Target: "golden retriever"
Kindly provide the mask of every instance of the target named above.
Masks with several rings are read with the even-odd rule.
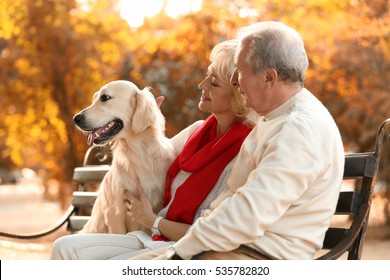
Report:
[[[92,104],[73,117],[76,126],[88,136],[88,144],[103,145],[110,143],[113,155],[113,160],[111,168],[102,181],[96,201],[92,209],[91,217],[80,233],[113,233],[124,234],[131,231],[138,230],[147,231],[151,229],[142,229],[135,223],[130,221],[127,217],[123,193],[125,189],[136,195],[136,186],[141,186],[152,205],[155,213],[161,209],[165,184],[165,178],[167,170],[174,158],[174,151],[169,139],[165,137],[165,120],[153,95],[148,88],[141,90],[135,85],[128,81],[114,81],[105,85],[94,94]]]

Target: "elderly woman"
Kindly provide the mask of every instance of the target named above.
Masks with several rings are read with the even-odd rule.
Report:
[[[201,98],[198,106],[200,110],[212,114],[205,120],[196,122],[185,129],[171,139],[178,155],[167,172],[164,202],[164,208],[157,214],[153,213],[150,203],[140,189],[138,199],[125,192],[125,198],[127,202],[129,218],[151,229],[152,234],[139,231],[129,233],[125,235],[113,234],[84,234],[65,236],[55,241],[52,250],[52,259],[126,259],[147,251],[168,246],[180,239],[194,222],[220,193],[224,189],[232,167],[242,143],[252,129],[254,122],[249,119],[251,115],[245,106],[241,95],[229,82],[234,70],[234,56],[238,43],[235,39],[217,44],[213,49],[210,56],[211,63],[208,68],[206,76],[198,86],[201,91]]]

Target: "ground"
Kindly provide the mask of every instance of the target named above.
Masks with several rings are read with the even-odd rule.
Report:
[[[14,233],[25,234],[41,230],[51,226],[58,221],[64,212],[57,202],[44,200],[42,187],[35,184],[23,184],[19,185],[0,185],[0,231],[4,231]],[[50,257],[50,246],[55,239],[68,233],[65,226],[54,233],[46,237],[32,240],[24,240],[12,239],[0,237],[0,260],[48,260]],[[387,226],[375,224],[368,227],[367,234],[363,250],[362,259],[369,260],[390,260],[390,226]],[[372,207],[375,209],[381,207]]]

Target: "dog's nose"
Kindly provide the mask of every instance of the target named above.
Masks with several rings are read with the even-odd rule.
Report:
[[[75,124],[77,124],[77,125],[81,123],[83,120],[84,116],[82,114],[79,114],[75,115],[73,119]]]

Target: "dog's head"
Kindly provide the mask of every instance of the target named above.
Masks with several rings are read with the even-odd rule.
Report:
[[[73,118],[77,127],[88,135],[88,144],[103,145],[116,139],[123,138],[128,133],[139,134],[147,128],[151,126],[158,126],[159,129],[164,130],[165,125],[165,121],[158,107],[154,97],[148,88],[141,90],[135,85],[128,81],[114,81],[105,85],[98,91],[94,94],[92,104],[88,107],[84,109]]]

